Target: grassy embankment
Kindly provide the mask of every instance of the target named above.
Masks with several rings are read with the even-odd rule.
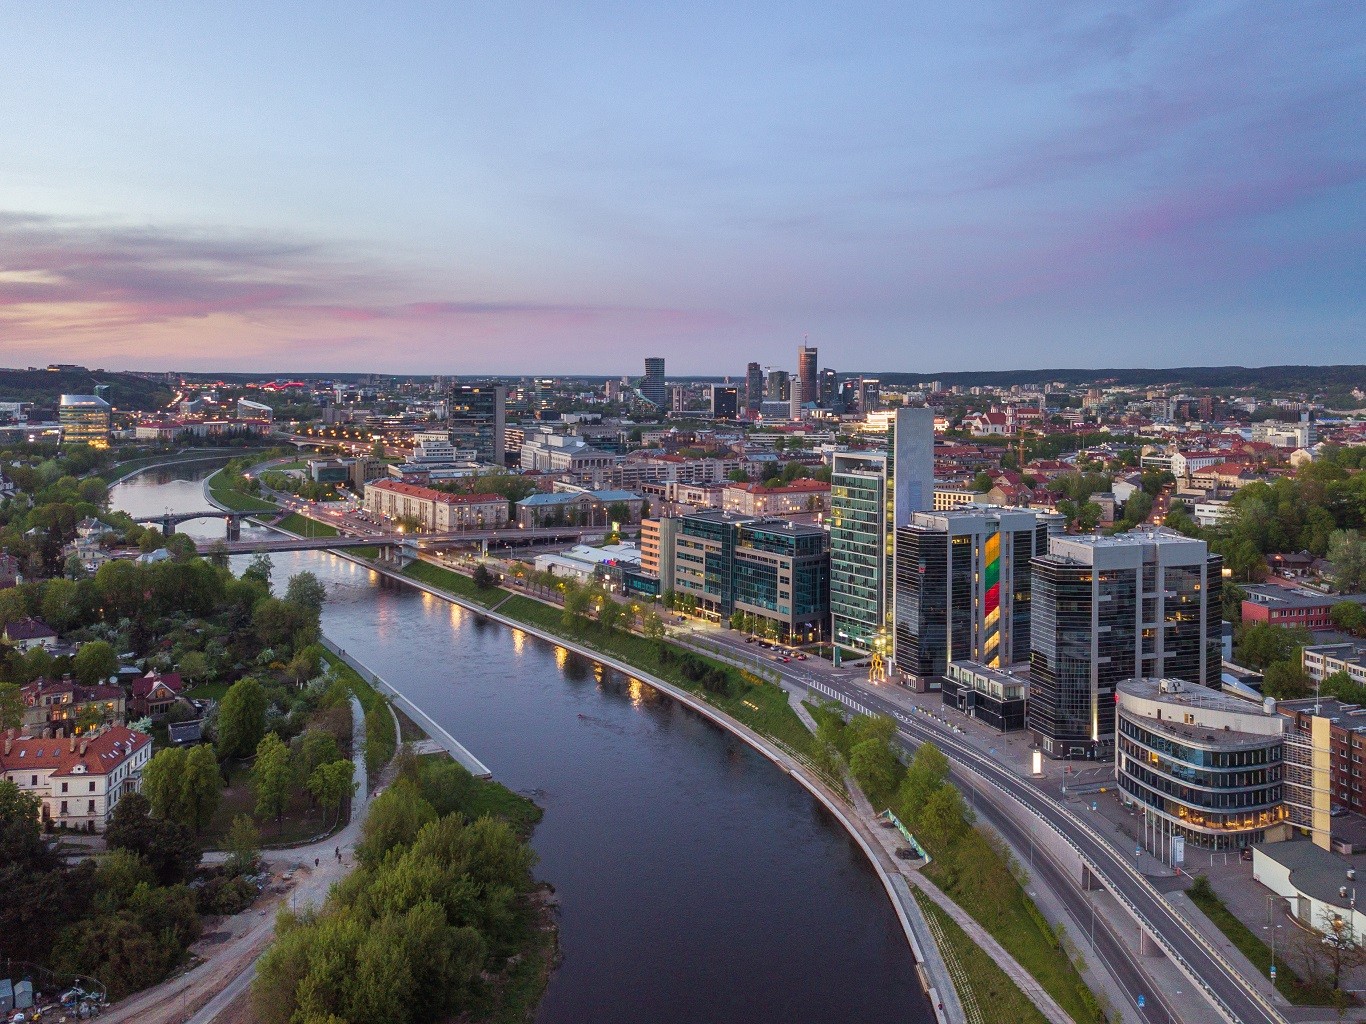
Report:
[[[860,780],[874,807],[891,807],[933,855],[923,873],[964,910],[1011,954],[1078,1024],[1103,1020],[1103,1009],[1085,983],[1072,959],[1062,930],[1051,927],[1023,888],[1024,873],[1012,859],[1007,847],[987,831],[974,825],[972,814],[947,780],[935,787],[952,795],[952,801],[938,803],[932,814],[928,809],[937,802],[931,794],[913,784],[906,788],[907,768],[889,754],[874,786],[871,777]],[[809,705],[823,736],[827,736],[860,776],[850,745],[867,735],[867,730],[841,725],[843,712],[838,705]]]
[[[376,690],[347,664],[329,651],[324,651],[323,658],[333,673],[347,683],[359,700],[365,712],[366,740],[365,757],[368,777],[372,784],[394,755],[397,744],[393,721],[386,698]]]
[[[291,512],[272,525],[282,529],[306,537],[331,537],[338,536],[339,532],[334,526],[304,516],[296,512]]]
[[[912,889],[913,894],[927,920],[968,1018],[986,1024],[1047,1024],[1046,1019],[1003,970],[928,896],[918,889]]]
[[[278,510],[274,503],[245,492],[245,480],[230,466],[216,472],[208,481],[209,492],[213,499],[221,505],[233,511],[252,512],[273,512]]]
[[[786,692],[737,668],[701,655],[687,655],[725,678],[724,692],[705,687],[685,675],[686,665],[670,655],[683,649],[619,629],[604,629],[590,620],[566,624],[561,609],[521,594],[509,595],[499,587],[480,591],[468,576],[425,562],[415,562],[404,570],[404,574],[488,607],[497,606],[499,613],[619,660],[683,688],[785,747],[842,791],[842,783],[814,763],[817,752],[814,736],[807,730],[788,703]]]
[[[1271,950],[1257,935],[1232,913],[1217,895],[1197,877],[1196,884],[1186,893],[1190,898],[1257,969],[1262,976],[1267,976],[1272,963]],[[1275,959],[1277,970],[1276,987],[1293,1005],[1326,1006],[1332,1005],[1331,990],[1328,985],[1310,986],[1286,963],[1282,950],[1278,950]],[[1288,933],[1286,939],[1288,944],[1290,937]]]

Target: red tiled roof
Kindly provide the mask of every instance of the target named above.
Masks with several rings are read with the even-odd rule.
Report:
[[[145,697],[151,693],[157,683],[162,683],[174,693],[180,693],[184,687],[180,674],[158,674],[150,673],[137,679],[133,683],[132,692],[135,697]]]
[[[812,493],[829,491],[831,484],[807,478],[800,478],[785,484],[766,485],[762,483],[731,483],[727,488],[755,494]]]
[[[7,734],[0,749],[0,771],[15,771],[25,769],[48,770],[59,776],[78,774],[105,775],[121,766],[127,758],[151,742],[151,737],[123,726],[114,726],[87,740],[56,739],[30,738]]]
[[[507,501],[502,495],[485,493],[479,494],[455,494],[410,484],[394,481],[372,481],[368,486],[424,500],[450,505],[483,504]]]

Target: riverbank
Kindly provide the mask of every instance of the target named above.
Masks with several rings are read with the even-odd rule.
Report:
[[[505,602],[498,602],[496,610],[425,581],[371,563],[340,550],[331,553],[507,627],[530,634],[650,686],[739,738],[794,780],[819,802],[854,840],[878,878],[894,910],[919,971],[922,986],[940,1024],[958,1024],[965,1019],[929,926],[905,883],[875,852],[878,842],[870,827],[849,811],[847,794],[831,785],[779,743],[712,704],[699,695],[592,646],[557,633],[545,623],[535,624],[505,613],[502,609],[516,600],[531,602],[530,598],[515,593]],[[786,707],[788,695],[778,687],[772,688]],[[533,602],[552,613],[556,611],[552,606]],[[811,736],[802,725],[803,735]]]

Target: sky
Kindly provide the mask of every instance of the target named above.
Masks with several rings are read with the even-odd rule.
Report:
[[[66,363],[137,369],[485,374],[640,373],[645,355],[664,355],[670,374],[742,374],[748,361],[792,369],[803,338],[836,370],[923,373],[970,369],[1366,362],[1366,3],[1310,0],[860,3],[372,3],[0,3],[0,366]]]

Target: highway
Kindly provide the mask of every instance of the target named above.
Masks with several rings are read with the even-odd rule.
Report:
[[[1258,993],[1245,984],[1240,975],[1173,911],[1165,899],[1125,856],[1058,801],[960,738],[949,727],[929,715],[912,713],[878,691],[888,689],[839,677],[817,669],[826,662],[795,662],[776,665],[785,677],[815,693],[839,700],[855,711],[888,715],[897,721],[902,744],[909,749],[929,740],[950,756],[955,782],[988,798],[993,826],[1008,821],[1002,830],[1019,850],[1030,847],[1028,815],[1035,817],[1035,828],[1051,828],[1086,860],[1107,891],[1148,924],[1147,933],[1155,935],[1168,958],[1180,964],[1229,1019],[1240,1024],[1285,1024],[1285,1018]],[[1123,1015],[1156,1024],[1182,1023],[1142,973],[1132,953],[1118,941],[1110,926],[1131,926],[1128,920],[1097,927],[1096,940],[1108,965],[1131,999]],[[1091,908],[1078,879],[1068,879],[1045,855],[1034,862],[1079,925],[1089,930]],[[757,653],[735,634],[706,632],[698,635],[733,650],[737,656],[754,659]],[[1145,1008],[1137,1008],[1137,995],[1145,995]]]

